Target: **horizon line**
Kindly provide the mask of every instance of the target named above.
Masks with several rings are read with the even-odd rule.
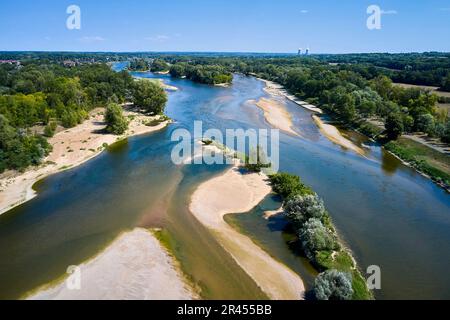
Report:
[[[307,56],[320,55],[340,55],[363,54],[424,54],[431,53],[450,54],[450,51],[406,51],[402,52],[390,51],[369,51],[333,53],[321,52],[305,54],[299,54],[296,52],[285,52],[241,51],[110,51],[106,50],[96,51],[63,50],[0,50],[0,53],[81,53],[104,54],[108,53],[123,54],[197,54],[240,54],[281,55]]]

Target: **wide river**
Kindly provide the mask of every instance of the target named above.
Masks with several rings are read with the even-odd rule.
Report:
[[[269,128],[260,109],[247,101],[266,96],[263,83],[255,78],[235,75],[233,86],[229,88],[214,87],[159,75],[166,83],[178,87],[178,91],[170,93],[166,113],[176,121],[158,133],[134,137],[116,145],[92,160],[76,168],[49,177],[34,185],[39,193],[38,197],[0,216],[0,299],[17,298],[38,287],[62,277],[69,265],[77,265],[96,255],[122,232],[137,227],[161,227],[168,231],[183,270],[202,290],[203,298],[218,299],[265,298],[264,294],[219,245],[208,231],[198,223],[188,210],[190,196],[200,183],[224,171],[226,166],[191,165],[177,166],[171,162],[170,154],[176,142],[171,142],[171,133],[178,128],[193,129],[194,120],[202,120],[204,129],[251,128]],[[363,272],[370,264],[381,267],[382,289],[375,292],[379,299],[421,298],[450,298],[450,198],[444,191],[359,135],[349,132],[350,138],[371,148],[366,159],[333,144],[323,137],[313,123],[309,112],[285,100],[297,131],[302,134],[303,139],[280,133],[280,169],[298,175],[324,199],[341,236],[353,252]],[[283,231],[284,223],[280,218],[268,221],[261,217],[263,211],[276,207],[276,199],[270,196],[250,213],[231,217],[232,221],[273,256],[298,272],[310,290],[315,273],[311,266],[289,246],[290,235]],[[138,74],[143,77],[155,77],[151,74]]]

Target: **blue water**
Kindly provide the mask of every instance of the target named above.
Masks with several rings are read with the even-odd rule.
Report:
[[[237,75],[231,88],[217,88],[167,76],[157,76],[180,90],[170,93],[166,113],[176,121],[161,132],[131,138],[79,167],[47,178],[37,184],[39,196],[0,217],[0,298],[16,298],[37,287],[63,275],[68,265],[79,264],[97,253],[122,232],[137,227],[162,227],[168,230],[177,244],[176,255],[188,276],[202,288],[204,296],[208,298],[260,298],[265,297],[251,280],[217,244],[209,232],[199,225],[188,211],[189,197],[197,185],[224,170],[226,166],[175,166],[170,160],[170,153],[175,143],[170,141],[172,131],[182,127],[192,131],[194,120],[202,120],[204,129],[217,128],[223,131],[228,128],[269,128],[260,110],[247,101],[264,96],[263,83],[253,78]],[[428,180],[403,165],[376,145],[372,145],[368,157],[364,158],[334,145],[321,135],[311,120],[309,112],[286,100],[287,109],[292,113],[296,130],[303,134],[304,139],[280,134],[280,162],[281,170],[297,174],[323,197],[341,236],[353,252],[362,270],[373,264],[380,266],[382,273],[382,289],[376,292],[377,298],[450,298],[450,275],[447,271],[450,266],[450,202],[447,194]],[[315,273],[306,261],[297,260],[292,252],[292,269],[300,274],[309,287]],[[264,220],[257,227],[275,235],[263,241],[274,241],[273,248],[286,245],[280,230]],[[150,73],[134,74],[143,77],[156,77]],[[360,141],[365,139],[351,134],[352,139]],[[283,254],[290,254],[287,247]]]

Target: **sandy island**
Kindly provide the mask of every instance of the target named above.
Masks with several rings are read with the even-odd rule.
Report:
[[[150,231],[143,229],[137,229],[123,234],[101,253],[96,257],[80,266],[81,280],[80,290],[69,290],[65,281],[51,288],[43,290],[29,297],[32,300],[189,300],[198,298],[179,271],[176,263]]]
[[[280,299],[293,300],[302,299],[304,295],[304,286],[300,277],[289,268],[274,259],[246,236],[238,232],[223,220],[223,216],[228,213],[242,213],[250,210],[263,200],[263,198],[271,192],[271,188],[268,183],[265,175],[253,173],[249,174],[241,174],[238,167],[233,167],[224,174],[208,181],[199,186],[192,196],[190,210],[198,220],[215,234],[223,247],[269,297],[273,299]]]
[[[360,155],[365,156],[365,151],[361,148],[348,139],[343,136],[335,126],[325,123],[318,117],[314,115],[312,116],[314,121],[319,128],[322,133],[332,142],[344,148],[352,151]]]
[[[31,188],[35,182],[45,177],[63,170],[79,165],[101,153],[104,149],[104,144],[111,144],[119,140],[130,136],[153,132],[163,128],[168,124],[167,120],[155,126],[149,126],[145,124],[159,116],[153,117],[144,115],[130,110],[124,111],[124,115],[130,119],[129,128],[125,134],[120,136],[110,134],[100,133],[106,126],[103,120],[103,115],[104,109],[98,108],[90,112],[90,118],[78,126],[60,132],[47,141],[54,147],[52,151],[43,161],[42,166],[30,168],[23,173],[14,172],[12,171],[2,174],[0,180],[0,214],[4,213],[9,210],[33,198],[37,193]]]
[[[280,102],[276,100],[270,99],[262,98],[258,101],[250,100],[249,102],[255,104],[264,111],[264,116],[267,122],[273,127],[281,130],[291,135],[300,136],[297,132],[294,131],[292,127],[293,125],[291,115],[287,111],[284,105]]]

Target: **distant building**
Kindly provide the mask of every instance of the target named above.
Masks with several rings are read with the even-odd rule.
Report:
[[[305,55],[309,55],[309,53],[310,49],[308,47],[305,51]]]
[[[16,66],[20,66],[21,62],[20,64],[20,61],[16,60],[0,60],[0,64],[12,64],[10,65],[15,64]]]
[[[74,67],[76,66],[76,62],[69,60],[65,60],[64,62],[63,60],[63,65],[66,67]]]
[[[298,51],[298,52],[299,57],[302,53],[302,48],[299,48]]]

